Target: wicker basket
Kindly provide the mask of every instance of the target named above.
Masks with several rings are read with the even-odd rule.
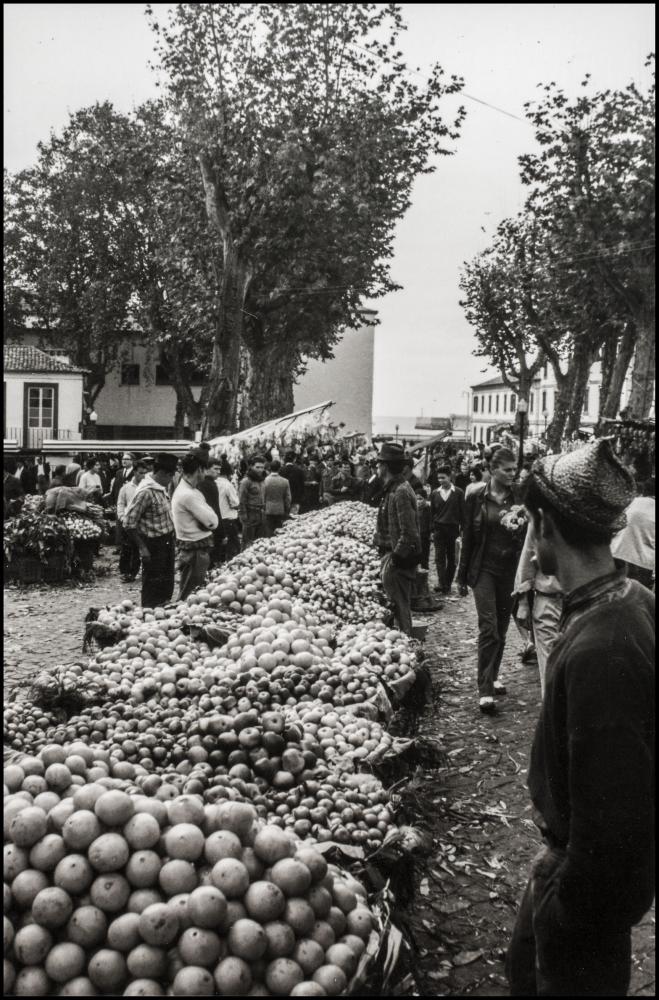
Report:
[[[81,539],[74,542],[75,555],[79,568],[83,572],[90,572],[93,568],[96,551],[96,542],[93,540],[83,540]]]
[[[43,579],[47,582],[51,583],[60,582],[67,578],[69,574],[66,555],[63,553],[57,553],[48,557],[45,562]]]
[[[24,584],[29,584],[38,583],[42,581],[44,573],[44,567],[42,562],[37,558],[30,556],[21,556],[13,564],[17,579]]]

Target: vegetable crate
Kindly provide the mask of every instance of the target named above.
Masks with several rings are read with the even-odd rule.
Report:
[[[22,556],[14,561],[13,566],[17,578],[21,583],[30,584],[41,582],[44,574],[44,567],[41,561],[37,558],[29,556]]]
[[[48,557],[45,562],[43,578],[45,582],[53,583],[62,581],[68,577],[68,562],[65,553],[57,553]]]

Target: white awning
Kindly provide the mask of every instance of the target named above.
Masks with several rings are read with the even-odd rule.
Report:
[[[273,438],[280,440],[292,433],[317,430],[327,422],[328,410],[335,403],[330,400],[263,423],[236,433],[215,438],[208,442],[216,453],[222,448],[232,444],[247,443]]]
[[[91,439],[58,441],[49,439],[44,441],[40,450],[47,454],[70,454],[136,452],[151,454],[164,452],[185,455],[195,443],[188,440],[168,440],[156,439],[134,440],[95,440]]]

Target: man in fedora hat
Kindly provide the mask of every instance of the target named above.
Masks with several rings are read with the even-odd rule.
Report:
[[[565,597],[558,635],[547,660],[545,693],[531,751],[528,785],[544,847],[534,861],[513,934],[506,964],[512,995],[591,996],[627,995],[631,968],[631,929],[651,906],[654,888],[654,595],[616,568],[610,549],[612,535],[624,525],[624,512],[635,492],[632,477],[616,458],[607,440],[600,440],[576,451],[536,460],[527,484],[525,503],[534,523],[537,562],[543,574],[556,576]]]
[[[142,582],[141,599],[142,607],[156,608],[170,602],[174,591],[175,567],[175,535],[168,489],[178,462],[177,456],[166,452],[154,455],[153,471],[141,481],[125,514],[123,524],[127,535],[139,549],[142,563]]]
[[[383,445],[378,458],[378,473],[384,484],[384,493],[378,510],[377,527],[375,543],[382,558],[381,568],[383,589],[393,604],[398,627],[408,635],[412,635],[411,599],[413,583],[421,556],[421,544],[416,499],[414,491],[405,478],[406,458],[403,446],[391,443]]]

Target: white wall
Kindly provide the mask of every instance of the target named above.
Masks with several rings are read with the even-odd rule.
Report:
[[[335,358],[324,362],[315,360],[309,361],[307,371],[294,388],[294,402],[296,411],[330,399],[336,404],[329,412],[331,422],[336,425],[345,423],[344,433],[361,432],[371,436],[372,427],[374,338],[375,332],[373,325],[367,325],[357,330],[348,330],[335,349]]]
[[[171,427],[173,433],[176,407],[176,393],[172,386],[159,386],[155,384],[155,367],[158,359],[158,351],[150,351],[143,344],[127,344],[122,363],[140,364],[140,384],[136,386],[121,385],[121,364],[107,376],[105,385],[99,394],[95,403],[95,409],[98,415],[97,425],[159,427]],[[192,391],[198,400],[201,391],[201,387]]]
[[[4,373],[6,401],[5,429],[23,428],[24,418],[24,387],[26,383],[50,384],[58,386],[57,423],[57,431],[68,431],[72,440],[77,440],[81,438],[79,427],[82,416],[83,392],[83,379],[81,374],[51,373]]]

